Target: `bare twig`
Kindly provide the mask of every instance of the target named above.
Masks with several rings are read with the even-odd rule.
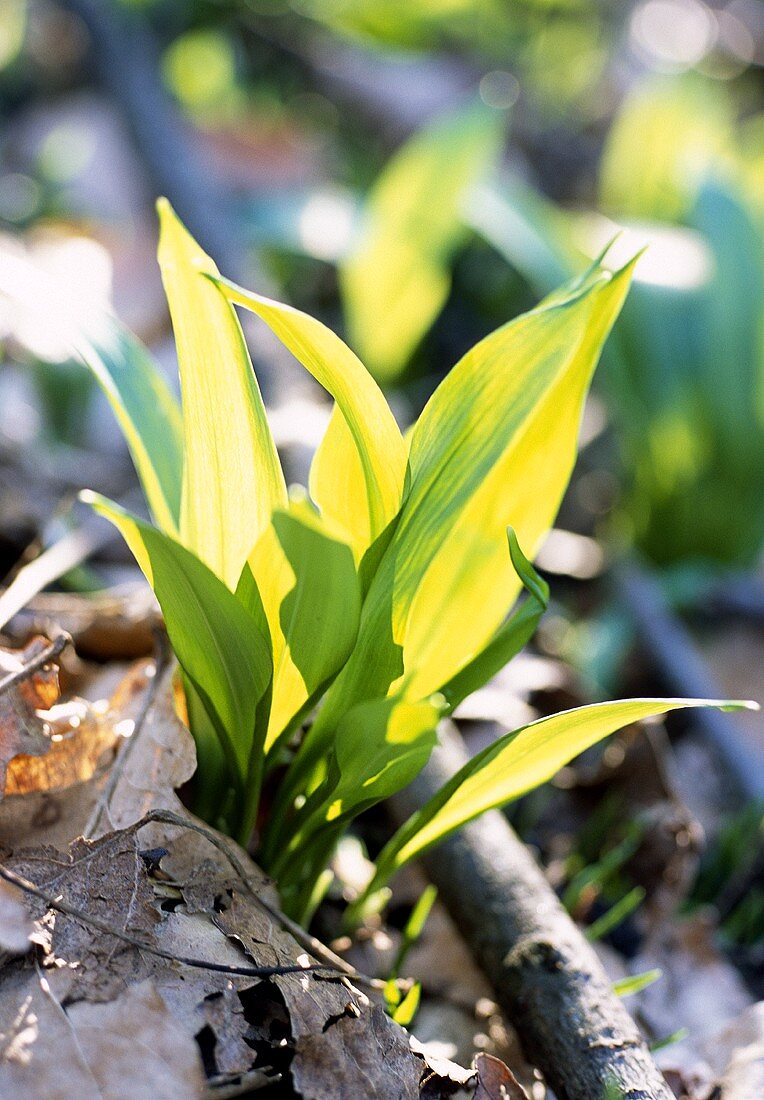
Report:
[[[0,695],[18,684],[23,682],[57,658],[71,641],[70,636],[63,631],[42,651],[21,668],[11,673],[0,681]]]
[[[89,555],[110,540],[112,533],[101,524],[81,527],[67,532],[59,540],[21,568],[0,597],[0,628],[4,627],[9,620],[20,611],[41,591],[64,574],[83,562]]]
[[[197,832],[223,854],[244,886],[249,896],[275,921],[291,934],[296,941],[318,960],[356,982],[375,989],[384,989],[385,982],[360,973],[327,946],[262,897],[248,875],[244,866],[235,853],[216,833],[197,822],[168,810],[158,809],[150,812],[136,824],[136,828],[153,821],[174,825]]]
[[[140,950],[169,961],[196,968],[237,976],[265,978],[293,973],[302,973],[327,969],[323,966],[301,966],[297,964],[284,966],[256,967],[241,967],[204,960],[188,956],[180,956],[158,947],[115,927],[54,895],[41,889],[24,877],[0,864],[0,878],[42,901],[50,908],[80,921],[87,926],[114,937]]]

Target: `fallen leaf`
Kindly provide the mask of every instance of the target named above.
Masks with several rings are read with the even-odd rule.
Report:
[[[32,931],[31,917],[22,892],[16,887],[0,879],[0,952],[9,955],[24,955],[30,948],[30,935]]]
[[[44,718],[38,716],[37,711],[50,709],[59,696],[58,677],[55,666],[51,664],[14,683],[0,694],[0,798],[5,788],[6,772],[10,761],[19,756],[34,757],[47,753],[51,746],[49,731]],[[41,636],[33,638],[22,650],[0,649],[0,680],[21,672],[45,651],[51,643]]]
[[[298,1092],[307,1097],[324,1096],[328,1079],[340,1081],[344,1096],[378,1096],[382,1100],[419,1096],[419,1080],[431,1072],[425,1059],[410,1048],[408,1035],[344,976],[327,968],[305,969],[317,963],[257,898],[259,888],[273,905],[271,885],[237,847],[233,868],[225,854],[232,842],[206,829],[203,834],[175,823],[153,822],[163,850],[142,851],[139,840],[147,826],[141,821],[92,841],[76,840],[65,853],[46,848],[17,852],[5,864],[61,902],[64,912],[37,898],[31,898],[35,943],[47,992],[66,1019],[114,1003],[147,979],[185,1037],[196,1040],[209,1078],[226,1080],[256,1073],[290,1074]],[[23,1019],[36,976],[27,959],[0,967],[0,1021]],[[298,967],[297,972],[268,976],[220,973],[214,966],[252,966]],[[27,1057],[38,1062],[48,1048],[33,1031],[21,1027]],[[18,1069],[11,1055],[21,1041],[14,1031],[7,1057]],[[184,896],[183,866],[188,869],[189,907]],[[138,944],[124,942],[120,933],[134,938]],[[198,959],[203,965],[189,966],[188,959]]]
[[[492,1055],[485,1053],[480,1053],[474,1058],[474,1063],[477,1073],[478,1081],[473,1100],[528,1100],[528,1095],[519,1083],[514,1075],[502,1060]]]
[[[89,595],[61,592],[42,592],[29,601],[23,609],[15,615],[5,629],[14,637],[25,637],[48,622],[55,622],[72,637],[79,655],[103,661],[118,659],[133,659],[150,656],[154,647],[153,632],[161,621],[158,605],[148,585],[142,579]]]
[[[66,1011],[53,999],[46,979],[34,976],[25,988],[25,996],[12,1027],[0,1035],[0,1094],[47,1100],[123,1100],[194,1100],[205,1093],[205,1080],[198,1046],[178,1025],[149,980],[131,987],[110,1003],[90,1004],[81,1001]]]
[[[144,817],[150,810],[165,809],[178,813],[186,813],[175,791],[192,777],[196,767],[196,753],[192,735],[176,714],[173,692],[174,665],[170,664],[160,675],[153,660],[137,665],[120,685],[111,700],[106,721],[128,734],[116,759],[97,820],[91,822],[91,835],[99,835],[110,829],[127,828]],[[165,824],[162,835],[168,832]]]
[[[51,793],[61,791],[76,784],[87,782],[111,761],[117,739],[112,723],[107,723],[84,700],[74,699],[67,703],[56,705],[44,712],[48,748],[43,756],[17,756],[8,763],[5,785],[5,798],[40,792]]]
[[[60,897],[70,906],[96,920],[150,944],[155,943],[155,927],[160,918],[153,904],[154,892],[143,868],[135,830],[112,833],[96,841],[75,840],[66,854],[49,847],[21,850],[5,862],[10,870],[30,881],[49,895]],[[30,897],[28,905],[37,924],[32,938],[42,947],[42,966],[51,970],[49,980],[58,999],[108,1001],[121,993],[128,984],[144,978],[150,973],[149,964],[137,950],[116,936],[97,932],[84,920],[52,909],[41,899]]]
[[[349,1097],[363,1097],[369,1100],[406,1100],[419,1097],[424,1063],[412,1053],[404,1032],[393,1023],[379,1005],[360,1016],[346,1014],[326,1028],[324,1032],[305,1035],[297,1040],[291,1069],[292,1079],[298,1093],[306,1100],[345,1100]]]

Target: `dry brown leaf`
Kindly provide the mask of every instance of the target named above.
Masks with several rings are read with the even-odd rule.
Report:
[[[0,845],[7,847],[45,842],[57,845],[65,844],[83,830],[118,738],[112,722],[105,722],[100,711],[80,698],[58,704],[58,676],[54,666],[50,664],[0,695],[0,777],[4,771],[4,797],[0,805]],[[36,639],[16,655],[0,649],[6,670],[19,671],[34,661],[47,646],[43,639]],[[23,739],[24,753],[9,757],[19,736]]]
[[[149,980],[131,987],[110,1003],[92,1004],[80,1002],[66,1011],[54,1000],[45,978],[39,979],[32,970],[25,987],[20,1009],[11,1027],[0,1036],[0,1095],[45,1100],[124,1100],[193,1100],[204,1095],[205,1081],[199,1050],[192,1038],[181,1029]]]
[[[109,834],[96,841],[75,840],[66,854],[49,847],[22,850],[6,861],[6,866],[54,897],[61,896],[67,904],[100,921],[151,944],[155,943],[155,929],[160,917],[153,904],[154,892],[143,867],[134,830]],[[38,925],[33,937],[42,949],[44,967],[51,969],[50,982],[58,999],[108,1001],[123,991],[126,985],[146,977],[150,969],[142,954],[117,937],[98,933],[80,919],[64,913],[50,911],[45,902],[31,897],[29,905]]]
[[[345,1100],[349,1097],[363,1097],[372,1100],[406,1100],[419,1097],[423,1064],[411,1051],[404,1032],[395,1026],[379,1005],[361,1015],[346,1014],[326,1028],[325,1032],[305,1035],[297,1040],[291,1071],[295,1087],[304,1100]]]
[[[486,1053],[480,1053],[475,1058],[474,1063],[478,1078],[477,1088],[474,1094],[474,1100],[528,1100],[528,1095],[511,1071],[501,1059]]]
[[[128,1094],[132,1100],[155,1100],[160,1098],[186,1100],[203,1094],[205,1083],[199,1050],[192,1037],[182,1030],[149,980],[131,987],[117,999],[107,1004],[77,1003],[66,1013],[72,1024],[78,1043],[106,1100],[120,1100]]]
[[[6,629],[14,637],[25,637],[47,622],[55,622],[72,637],[80,655],[100,660],[133,659],[150,655],[154,647],[153,632],[161,620],[157,603],[149,586],[142,580],[92,594],[43,592],[36,596],[11,620]]]
[[[410,1049],[407,1034],[344,977],[327,970],[279,974],[264,980],[256,975],[231,975],[183,963],[188,957],[226,966],[305,966],[316,963],[249,891],[263,886],[272,905],[271,886],[238,849],[237,859],[246,866],[247,882],[242,880],[221,851],[203,836],[155,821],[154,828],[165,830],[166,858],[160,852],[140,853],[138,839],[146,830],[140,823],[90,842],[78,839],[65,854],[46,849],[18,853],[6,864],[82,915],[67,915],[34,898],[30,906],[36,919],[35,941],[48,993],[72,1028],[86,1005],[96,1011],[147,980],[188,1040],[197,1038],[209,1076],[225,1080],[263,1070],[291,1075],[296,1087],[305,1097],[324,1096],[327,1079],[342,1081],[343,1096],[378,1096],[384,1100],[419,1095],[419,1081],[428,1070],[425,1059]],[[12,1022],[23,1016],[35,975],[28,961],[20,960],[0,968],[0,1022],[8,1020],[9,1048],[19,1044]],[[49,1046],[23,1028],[28,1056],[39,1064]],[[124,932],[148,947],[171,953],[176,963],[121,940],[115,932]],[[183,867],[188,868],[190,907],[185,906]],[[90,918],[107,924],[114,932],[92,927]],[[199,868],[205,868],[206,881],[202,887]]]
[[[28,907],[23,894],[19,889],[3,880],[0,880],[0,952],[9,955],[23,955],[30,949],[30,935],[32,931],[32,924]]]
[[[49,730],[44,719],[36,713],[49,709],[58,699],[59,692],[57,671],[54,664],[43,668],[11,686],[0,694],[0,798],[5,789],[6,773],[10,761],[19,756],[36,757],[47,753],[51,746]],[[49,641],[41,636],[33,638],[22,650],[0,649],[0,679],[22,671],[48,648]]]
[[[76,784],[87,782],[111,760],[117,738],[111,723],[106,723],[84,700],[74,699],[67,703],[56,705],[44,713],[49,745],[45,755],[37,757],[19,756],[9,762],[4,790],[6,798],[40,792],[50,793],[62,791]]]
[[[174,666],[167,667],[156,682],[157,670],[155,662],[141,662],[124,680],[111,700],[106,721],[123,730],[133,729],[115,762],[113,772],[103,798],[102,811],[91,824],[91,835],[99,835],[110,829],[127,828],[153,810],[161,808],[183,813],[183,807],[175,791],[192,777],[196,767],[196,752],[191,734],[177,716],[173,700]]]

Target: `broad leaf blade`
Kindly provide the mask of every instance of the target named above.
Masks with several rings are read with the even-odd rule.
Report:
[[[314,745],[350,705],[403,685],[409,698],[422,698],[438,690],[492,640],[523,585],[506,556],[506,529],[510,524],[531,559],[554,520],[573,465],[583,402],[599,352],[625,296],[630,276],[629,267],[613,276],[597,267],[536,309],[493,333],[468,353],[439,386],[414,429],[411,444],[411,485],[396,528],[365,601],[357,646],[342,676],[337,680],[310,736]]]
[[[754,708],[755,704],[724,701],[646,698],[594,704],[540,719],[501,738],[473,758],[417,813],[398,830],[379,857],[377,874],[370,890],[379,888],[401,866],[487,810],[502,806],[548,780],[570,760],[605,737],[628,724],[677,709],[700,706],[727,709]]]
[[[327,759],[326,775],[322,784],[312,793],[292,824],[292,834],[288,845],[284,848],[282,830],[266,836],[266,852],[275,857],[275,864],[267,866],[282,884],[293,874],[299,875],[301,856],[336,831],[343,823],[377,802],[394,794],[413,780],[428,760],[436,741],[436,727],[443,709],[438,700],[413,703],[389,697],[356,704],[338,724]]]
[[[409,140],[391,159],[374,185],[366,201],[360,239],[339,271],[351,341],[376,377],[389,381],[398,375],[446,302],[451,283],[449,267],[452,255],[466,235],[461,207],[470,188],[483,176],[499,150],[501,116],[482,107],[474,107],[437,119]]]
[[[504,530],[510,525],[531,560],[554,521],[574,464],[583,403],[600,351],[625,298],[631,273],[628,267],[612,277],[596,267],[588,279],[574,283],[569,297],[561,294],[486,338],[462,359],[434,394],[416,425],[410,448],[411,488],[396,536],[400,552],[394,589],[394,632],[403,642],[405,670],[412,672],[411,692],[424,694],[436,689],[494,635],[519,591],[522,583],[505,558]]]
[[[87,493],[86,498],[96,511],[111,521],[121,532],[152,587],[161,606],[171,644],[181,666],[199,695],[219,736],[233,774],[241,783],[245,781],[252,756],[264,738],[264,725],[257,721],[259,706],[268,693],[272,676],[272,665],[269,647],[253,619],[221,580],[197,558],[177,542],[100,496]]]
[[[528,598],[500,627],[487,646],[466,664],[441,690],[451,712],[468,696],[486,683],[504,667],[521,650],[534,634],[540,619],[547,607],[549,598],[549,588],[522,553],[513,530],[509,528],[507,534],[512,563],[528,594]]]
[[[272,641],[274,665],[273,696],[266,750],[293,727],[294,723],[344,665],[355,642],[360,614],[360,588],[350,548],[328,536],[317,521],[293,508],[290,512],[275,512],[271,523],[248,560],[255,582],[263,575],[264,581],[259,587]]]
[[[734,114],[730,97],[714,81],[705,81],[696,74],[687,74],[679,77],[653,76],[638,83],[624,102],[610,130],[602,155],[600,177],[600,195],[602,207],[623,217],[657,219],[668,221],[681,220],[693,203],[699,184],[711,167],[718,169],[735,159],[730,135],[735,132]],[[649,148],[649,157],[643,154]]]
[[[229,300],[256,313],[335,400],[336,408],[311,472],[311,492],[325,519],[347,535],[358,561],[373,542],[382,534],[398,513],[403,495],[406,475],[406,447],[391,411],[379,388],[360,361],[341,339],[319,321],[293,308],[240,288],[226,280],[218,279],[217,284]]]
[[[180,223],[166,200],[159,200],[160,228],[159,260],[175,333],[181,381],[185,464],[180,539],[233,590],[252,546],[269,522],[273,508],[287,504],[285,484],[241,328],[232,308],[207,275],[217,275],[217,268]]]
[[[42,329],[53,332],[91,371],[104,391],[127,442],[151,512],[158,526],[171,533],[177,533],[179,523],[183,461],[180,411],[176,400],[147,349],[109,313],[90,310],[84,316],[81,303],[73,297],[69,288],[25,260],[4,251],[0,260],[0,292],[26,311]]]

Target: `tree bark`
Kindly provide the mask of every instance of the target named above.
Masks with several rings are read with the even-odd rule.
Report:
[[[492,984],[499,1001],[518,1032],[528,1057],[542,1072],[559,1100],[672,1100],[672,1095],[627,1009],[617,997],[594,951],[577,929],[528,851],[501,813],[489,812],[426,854],[423,862],[442,900]],[[464,745],[454,726],[444,725],[440,744],[418,781],[392,801],[393,815],[401,821],[425,802],[466,761]]]

